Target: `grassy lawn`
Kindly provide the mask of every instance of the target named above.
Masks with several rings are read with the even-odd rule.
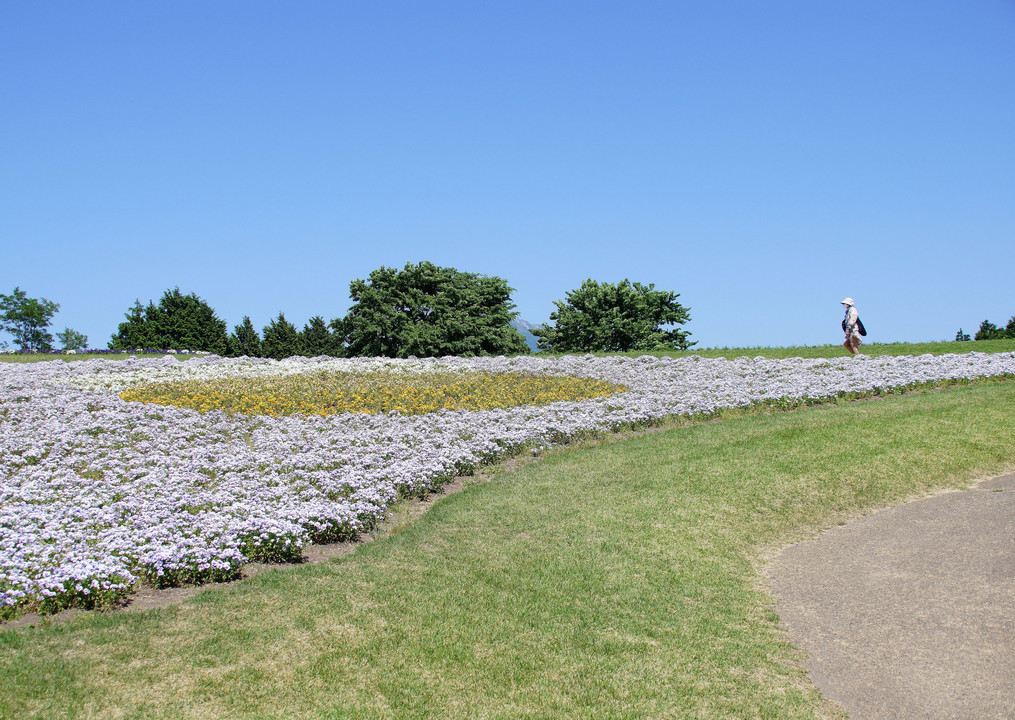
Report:
[[[486,718],[837,717],[798,667],[800,655],[786,640],[759,577],[770,551],[874,509],[1015,468],[1015,382],[1004,381],[784,413],[750,415],[562,450],[516,468],[494,468],[399,532],[328,563],[271,570],[241,583],[205,590],[180,605],[133,614],[83,614],[69,621],[0,632],[0,717],[208,718]]]
[[[636,356],[646,354],[661,356],[681,357],[693,355],[709,358],[723,357],[729,359],[760,356],[768,358],[779,359],[796,357],[811,358],[843,357],[849,354],[841,345],[821,345],[815,346],[729,348],[693,348],[687,351],[673,352],[647,352],[609,353]],[[861,346],[861,353],[870,356],[890,355],[894,356],[907,355],[917,356],[929,353],[935,355],[951,353],[957,354],[975,352],[987,353],[1008,352],[1015,352],[1015,339],[968,341],[959,342],[949,341],[918,343],[870,343]]]

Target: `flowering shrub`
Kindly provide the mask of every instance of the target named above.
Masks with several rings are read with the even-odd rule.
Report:
[[[431,492],[449,479],[514,453],[677,416],[692,416],[761,403],[792,406],[834,398],[886,393],[920,384],[1015,374],[1015,353],[810,360],[591,357],[398,360],[298,358],[281,361],[203,357],[181,362],[175,357],[1,365],[0,370],[0,615],[9,616],[22,607],[50,611],[69,606],[100,607],[116,601],[140,579],[161,586],[229,579],[249,560],[298,560],[306,544],[353,537],[378,521],[395,498]],[[293,380],[321,373],[439,374],[465,371],[588,379],[628,387],[628,391],[591,399],[470,411],[444,409],[424,414],[368,413],[249,415],[130,402],[117,395],[152,383]]]

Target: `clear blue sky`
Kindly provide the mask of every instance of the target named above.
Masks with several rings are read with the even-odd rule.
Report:
[[[0,293],[21,289],[62,304],[51,329],[76,328],[102,348],[135,300],[157,300],[170,287],[201,295],[232,328],[247,314],[260,329],[281,311],[300,327],[312,316],[339,317],[349,308],[348,282],[379,267],[424,261],[508,279],[521,319],[545,322],[557,301],[587,278],[611,283],[627,278],[677,292],[693,318],[686,327],[701,347],[838,343],[842,297],[853,295],[873,341],[951,340],[960,326],[972,334],[984,318],[1002,326],[1015,311],[1015,1],[997,0],[546,2],[28,2],[0,1]]]

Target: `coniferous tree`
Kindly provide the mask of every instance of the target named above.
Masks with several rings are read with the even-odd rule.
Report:
[[[305,326],[301,334],[301,347],[303,352],[307,357],[326,356],[338,357],[342,355],[342,349],[340,344],[341,338],[335,335],[321,316],[314,316]]]
[[[184,296],[178,288],[166,291],[157,306],[152,301],[144,308],[138,300],[126,315],[127,321],[121,324],[109,343],[110,349],[153,349],[198,350],[221,354],[226,352],[227,346],[226,323],[215,315],[215,311],[202,299],[193,293]]]
[[[244,316],[241,324],[234,326],[234,332],[229,338],[229,354],[234,357],[261,357],[261,339],[249,316]]]
[[[264,358],[283,359],[302,354],[302,347],[300,335],[295,326],[285,318],[284,313],[280,312],[279,316],[264,327],[262,334],[261,351]]]
[[[107,345],[111,349],[156,349],[156,341],[154,335],[154,326],[147,323],[147,318],[156,314],[157,310],[154,304],[150,302],[147,308],[141,304],[140,300],[136,300],[134,304],[125,315],[126,320],[118,325],[118,331]]]
[[[159,304],[159,310],[155,322],[157,336],[163,339],[162,348],[202,350],[221,354],[225,354],[227,337],[225,321],[218,318],[212,308],[194,293],[183,295],[178,288],[165,293]]]
[[[984,319],[974,337],[975,341],[996,339],[1004,337],[1004,331],[999,329],[992,323]]]

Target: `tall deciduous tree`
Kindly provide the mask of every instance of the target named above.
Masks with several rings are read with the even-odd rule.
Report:
[[[367,280],[357,279],[350,284],[350,295],[354,303],[341,323],[334,323],[343,334],[349,356],[419,357],[496,355],[526,353],[528,349],[523,337],[510,323],[516,315],[510,296],[512,290],[504,279],[439,267],[427,261],[414,265],[409,263],[401,270],[383,267],[371,272]]]
[[[51,322],[52,317],[59,309],[60,305],[44,298],[28,298],[26,292],[16,287],[11,295],[0,294],[0,329],[10,332],[20,349],[35,352],[52,350],[53,337],[47,330]]]
[[[63,350],[67,351],[72,350],[76,351],[87,348],[88,339],[86,335],[70,328],[65,328],[64,331],[57,333],[56,337],[60,341]]]
[[[137,300],[126,315],[126,321],[120,324],[117,332],[108,344],[111,349],[153,349],[200,350],[224,355],[227,347],[226,322],[217,317],[214,310],[202,299],[193,293],[184,296],[178,288],[166,291],[157,306],[151,301],[146,308]]]
[[[531,331],[537,336],[539,349],[555,352],[610,352],[686,349],[695,343],[688,340],[690,333],[677,327],[690,320],[689,310],[676,301],[680,294],[671,291],[655,290],[653,284],[644,285],[626,280],[614,284],[600,283],[588,278],[578,289],[567,292],[565,300],[554,301],[557,308],[550,316],[550,322],[547,326]]]

